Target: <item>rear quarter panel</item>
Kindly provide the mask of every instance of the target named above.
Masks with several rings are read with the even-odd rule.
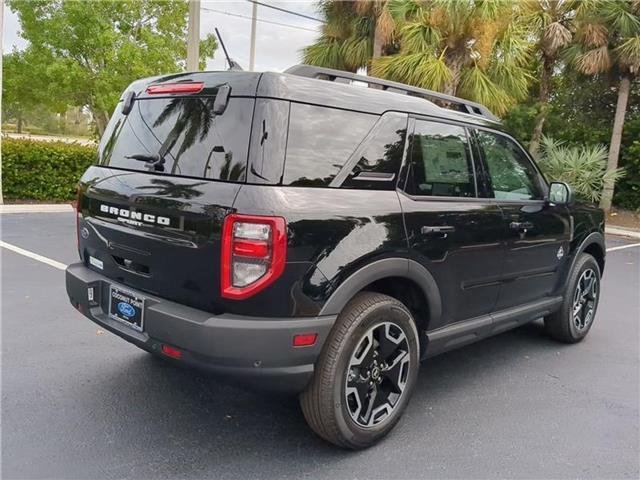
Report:
[[[398,194],[394,191],[380,191],[374,192],[343,189],[246,185],[241,188],[233,208],[242,214],[283,216],[286,220],[288,228],[287,264],[283,276],[270,287],[250,298],[228,307],[236,313],[257,314],[272,316],[298,316],[317,315],[327,299],[344,279],[363,266],[375,260],[391,257],[407,257],[407,243]]]

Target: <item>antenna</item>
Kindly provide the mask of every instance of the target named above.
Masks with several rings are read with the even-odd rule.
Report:
[[[214,29],[217,36],[224,52],[226,58],[229,65],[229,70],[234,71],[243,71],[242,67],[235,61],[229,56],[221,35],[216,26]]]

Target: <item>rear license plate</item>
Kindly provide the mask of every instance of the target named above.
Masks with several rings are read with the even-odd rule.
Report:
[[[112,286],[110,289],[110,301],[109,316],[114,319],[124,323],[134,329],[139,331],[143,330],[144,299],[130,292]]]

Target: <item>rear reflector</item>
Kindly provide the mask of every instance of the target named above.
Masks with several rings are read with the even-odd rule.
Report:
[[[304,334],[300,334],[294,335],[293,340],[293,347],[299,347],[310,346],[314,345],[317,339],[317,333],[308,333]]]
[[[162,344],[162,345],[161,349],[164,354],[172,358],[177,359],[181,359],[182,355],[182,351],[178,349],[175,347],[169,346],[171,345]]]
[[[147,94],[161,94],[184,93],[197,93],[203,90],[204,82],[182,82],[184,83],[161,84],[148,86],[146,90]]]

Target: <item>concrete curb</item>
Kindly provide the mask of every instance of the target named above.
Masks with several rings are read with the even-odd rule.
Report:
[[[23,213],[50,213],[73,212],[73,207],[69,204],[10,204],[6,205],[0,205],[0,214]]]
[[[640,239],[640,231],[633,230],[617,227],[610,227],[606,226],[605,229],[605,233],[613,235],[623,236],[638,239]]]

